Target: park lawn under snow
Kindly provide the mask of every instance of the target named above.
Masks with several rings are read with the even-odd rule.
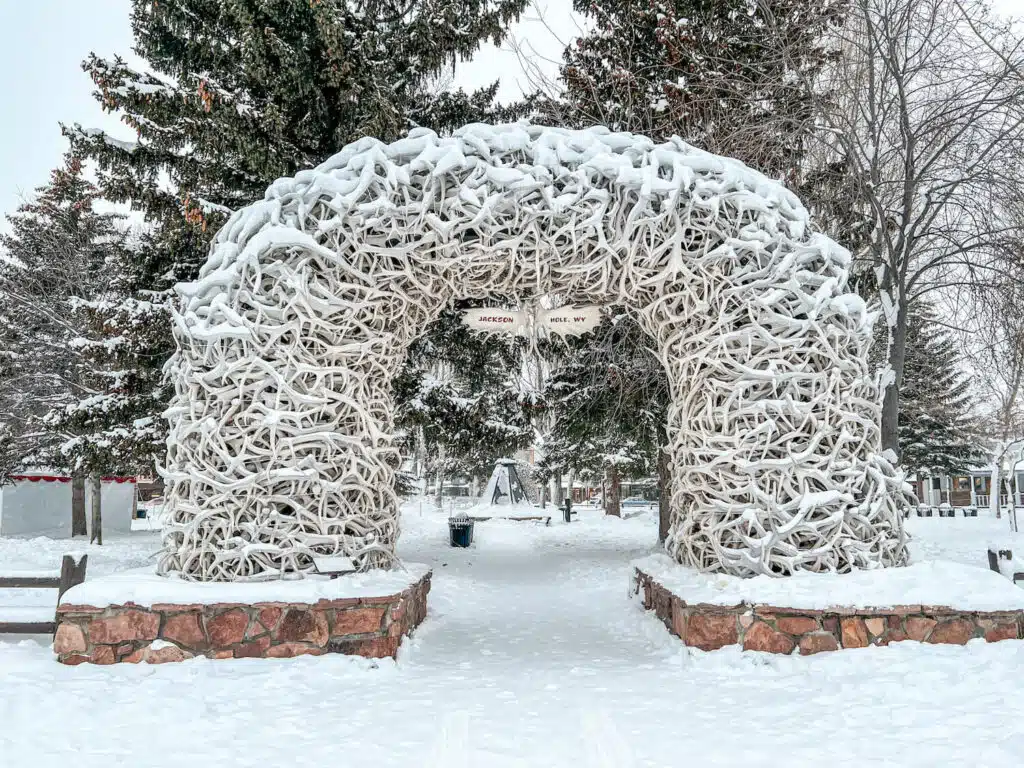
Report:
[[[63,667],[54,661],[47,640],[0,636],[0,766],[52,766],[244,766],[291,765],[563,768],[706,765],[1011,766],[1024,752],[1024,641],[937,647],[910,642],[803,658],[743,653],[734,648],[707,653],[685,648],[629,596],[630,561],[652,552],[657,523],[651,513],[620,521],[586,509],[572,526],[491,521],[477,526],[473,549],[448,549],[445,516],[409,505],[404,516],[400,555],[435,569],[427,620],[400,650],[398,663],[332,656],[276,660],[191,661],[179,664]],[[914,555],[984,566],[987,543],[1007,540],[1004,520],[935,518],[910,521]],[[89,549],[91,575],[144,564],[158,545],[156,533],[139,533]],[[51,568],[69,542],[0,540],[0,570]]]

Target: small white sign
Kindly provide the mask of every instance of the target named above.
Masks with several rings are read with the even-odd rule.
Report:
[[[583,307],[565,307],[549,310],[542,310],[539,319],[539,324],[550,332],[564,336],[577,336],[582,335],[592,330],[600,324],[601,320],[600,306],[585,306]]]
[[[601,308],[596,306],[572,307],[568,306],[547,310],[524,311],[493,309],[471,309],[463,312],[463,322],[472,329],[489,333],[502,333],[529,338],[538,334],[556,334],[562,336],[580,336],[592,330],[601,323]]]
[[[529,336],[527,312],[519,311],[484,308],[466,310],[463,314],[463,322],[472,329],[491,333],[507,333],[518,336]]]
[[[357,568],[355,564],[350,558],[342,556],[313,556],[314,567],[319,574],[342,574],[355,572]]]

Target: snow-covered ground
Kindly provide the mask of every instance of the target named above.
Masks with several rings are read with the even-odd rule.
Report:
[[[192,661],[161,666],[65,667],[56,664],[44,639],[0,638],[0,766],[196,766],[294,765],[561,768],[708,765],[947,765],[1013,765],[1024,752],[1024,641],[937,647],[908,642],[805,658],[770,656],[729,649],[708,653],[686,649],[628,595],[629,561],[652,552],[657,522],[650,512],[619,521],[585,509],[571,526],[492,521],[478,524],[471,550],[448,548],[446,517],[413,503],[405,509],[400,554],[435,569],[427,622],[403,646],[397,664],[334,656],[285,660]],[[914,554],[984,566],[987,543],[1008,540],[1004,520],[931,518],[910,520]],[[140,532],[89,550],[91,575],[144,564],[158,545],[156,533]],[[53,568],[69,542],[0,540],[0,570]]]

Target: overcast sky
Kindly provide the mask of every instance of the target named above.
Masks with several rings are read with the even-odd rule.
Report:
[[[0,0],[0,143],[0,215],[14,210],[23,194],[44,183],[66,148],[58,123],[81,123],[84,127],[101,128],[121,137],[132,138],[131,133],[112,116],[103,113],[92,96],[92,83],[79,66],[91,50],[102,56],[124,55],[131,60],[131,30],[129,20],[130,0]],[[532,61],[550,73],[555,73],[564,42],[576,33],[577,26],[571,15],[571,0],[538,0],[538,5],[528,13],[512,33],[521,50],[527,51]],[[507,45],[503,51],[487,46],[471,61],[458,66],[456,83],[470,88],[501,80],[500,100],[509,100],[529,88],[517,54]],[[1002,12],[1024,13],[1024,0],[993,0]]]

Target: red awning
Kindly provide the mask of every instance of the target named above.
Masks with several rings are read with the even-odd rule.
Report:
[[[46,482],[55,482],[66,483],[71,482],[72,478],[68,476],[50,475],[10,475],[9,479],[13,481]],[[138,478],[130,476],[102,476],[101,482],[128,483],[136,483]]]

